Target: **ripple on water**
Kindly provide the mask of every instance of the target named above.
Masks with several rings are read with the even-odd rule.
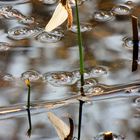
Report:
[[[33,70],[28,70],[30,71],[27,71],[21,74],[21,79],[24,80],[28,79],[32,82],[36,82],[37,81],[41,78],[41,74],[37,71]]]
[[[113,140],[125,140],[125,137],[120,135],[118,135],[114,133],[112,133]],[[104,132],[100,133],[96,136],[95,135],[94,140],[104,140],[104,134],[107,132]]]
[[[124,37],[123,40],[123,46],[127,48],[128,49],[132,50],[133,48],[133,43],[132,38],[128,37]],[[139,48],[140,46],[140,41],[139,43]]]
[[[96,21],[103,22],[109,21],[114,19],[114,16],[112,12],[110,11],[105,11],[99,10],[101,11],[96,11],[93,15],[93,17]]]
[[[112,12],[117,15],[128,15],[132,12],[132,8],[129,6],[124,4],[124,6],[122,3],[121,5],[117,5],[112,8]]]
[[[32,28],[20,26],[18,26],[13,28],[9,30],[8,31],[8,37],[12,39],[17,40],[26,39],[27,38],[37,36],[35,35],[39,34],[40,30],[39,28]]]
[[[7,51],[11,49],[11,45],[8,43],[4,42],[0,42],[0,52]]]
[[[43,77],[44,81],[45,81],[55,86],[58,86],[71,85],[75,83],[75,79],[73,74],[70,72],[66,72],[60,71],[62,72],[49,72],[44,74]]]
[[[36,37],[37,40],[43,43],[54,43],[60,41],[61,39],[64,35],[63,31],[59,30],[55,29],[57,30],[52,30],[54,31],[47,33],[49,32],[43,32]]]
[[[92,26],[88,24],[81,24],[80,27],[81,32],[85,32],[90,31],[92,30]],[[71,29],[70,30],[75,33],[77,33],[77,25],[72,25]]]

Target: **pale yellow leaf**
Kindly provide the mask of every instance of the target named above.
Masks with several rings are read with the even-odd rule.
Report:
[[[70,133],[70,129],[68,125],[65,123],[59,118],[54,114],[50,112],[48,112],[48,117],[51,122],[55,128],[60,139],[60,140],[64,140],[69,134]]]
[[[63,3],[59,3],[56,8],[50,20],[46,26],[45,29],[45,31],[50,32],[51,31],[60,25],[68,18],[68,14],[66,9],[65,8],[62,4]]]

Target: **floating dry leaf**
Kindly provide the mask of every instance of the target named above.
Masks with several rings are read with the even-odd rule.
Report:
[[[71,7],[68,1],[69,0],[61,0],[59,4],[57,6],[50,20],[46,26],[45,29],[45,31],[49,32],[56,28],[60,25],[67,19],[68,19],[67,25],[69,29],[70,28],[71,28],[73,20],[72,11]]]
[[[52,112],[48,112],[48,117],[51,122],[55,128],[58,135],[60,139],[61,140],[72,140],[74,127],[73,122],[74,121],[70,118],[69,117],[70,127],[59,118],[54,114]]]

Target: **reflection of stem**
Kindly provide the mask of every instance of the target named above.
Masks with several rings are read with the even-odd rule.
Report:
[[[29,124],[29,128],[27,132],[27,134],[30,138],[32,129],[31,116],[30,109],[28,108],[27,107],[28,118]]]
[[[78,7],[77,0],[75,0],[76,6],[76,10],[77,24],[77,29],[78,39],[79,51],[80,63],[80,67],[81,81],[81,86],[85,85],[84,84],[84,62],[83,47],[82,38],[80,28],[79,16],[79,12]]]
[[[28,118],[29,124],[29,128],[27,132],[27,134],[30,138],[31,134],[32,126],[31,119],[30,106],[30,98],[31,88],[29,79],[28,78],[25,82],[28,88],[28,92],[27,103],[27,108]]]
[[[85,103],[81,100],[79,100],[79,120],[78,124],[79,122],[78,127],[78,140],[80,140],[81,131],[82,117],[83,103]]]

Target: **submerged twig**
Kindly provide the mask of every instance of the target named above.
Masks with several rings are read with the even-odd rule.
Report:
[[[31,88],[29,79],[28,79],[26,80],[25,81],[27,88],[28,86],[28,90],[27,103],[27,110],[28,116],[29,128],[27,132],[27,134],[30,138],[31,134],[32,128],[31,118],[30,107],[30,98]]]
[[[132,72],[137,70],[138,64],[138,58],[139,48],[139,44],[138,29],[138,18],[134,16],[132,16],[132,23],[133,37],[133,55],[132,68]]]

